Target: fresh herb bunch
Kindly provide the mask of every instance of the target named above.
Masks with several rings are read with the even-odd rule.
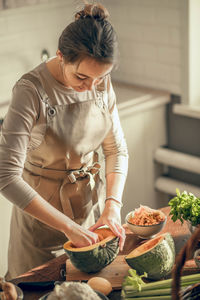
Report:
[[[200,198],[195,197],[192,193],[188,193],[185,191],[182,193],[180,193],[179,189],[176,189],[177,196],[176,196],[169,201],[169,205],[171,208],[170,215],[173,217],[171,217],[174,222],[179,219],[183,224],[184,219],[185,220],[190,221],[192,226],[197,226],[200,222]]]

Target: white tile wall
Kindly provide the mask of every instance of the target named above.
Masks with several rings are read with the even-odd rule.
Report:
[[[122,81],[169,91],[173,93],[181,94],[182,46],[181,32],[182,28],[181,18],[182,10],[182,0],[105,0],[102,1],[111,13],[111,19],[118,33],[120,45],[121,56],[119,69],[113,74],[114,78]],[[55,54],[57,47],[57,40],[63,28],[72,20],[72,16],[80,2],[71,0],[39,0],[35,4],[35,0],[29,0],[30,6],[13,8],[0,11],[0,105],[10,98],[12,86],[21,75],[36,66],[40,61],[41,51],[46,48],[51,56]],[[152,162],[141,149],[145,149],[144,145],[148,144],[148,147],[156,147],[157,143],[151,144],[152,138],[145,128],[150,128],[148,124],[153,124],[152,117],[148,112],[140,116],[122,120],[131,154],[134,153],[134,157],[142,158],[134,161],[134,166],[130,166],[129,182],[132,187],[132,180],[139,192],[144,190],[144,185],[141,186],[140,177],[148,181],[144,184],[153,186],[152,171],[145,177],[147,166],[141,166],[139,162],[146,162],[152,165]],[[2,259],[3,265],[0,264],[0,275],[2,276],[6,269],[6,255],[9,232],[10,204],[4,199],[0,199],[0,219],[4,221],[3,232],[0,231],[0,243],[6,245],[3,249]],[[155,131],[164,144],[165,140],[164,107],[153,118],[160,121],[163,126],[157,127],[157,121]],[[131,127],[138,128],[135,138],[129,137]],[[0,117],[4,115],[7,107],[0,109]],[[136,179],[133,175],[134,168],[139,172]],[[144,136],[151,140],[142,140]],[[148,199],[154,199],[154,193]],[[146,195],[141,195],[145,199]],[[19,1],[18,5],[23,3]]]
[[[10,99],[13,85],[20,76],[34,67],[41,62],[41,51],[45,48],[48,50],[51,56],[55,55],[57,49],[58,37],[67,24],[72,21],[72,17],[76,8],[76,1],[70,0],[47,0],[40,0],[39,3],[34,5],[2,10],[0,12],[0,75],[0,104]],[[4,109],[0,109],[0,119],[5,113],[8,107],[4,107]],[[29,4],[34,4],[34,1],[29,1]]]
[[[19,7],[31,5],[35,5],[36,4],[48,2],[49,0],[1,0],[2,4],[3,2],[4,1],[4,6],[2,5],[3,8],[6,9],[14,8]]]
[[[111,15],[111,20],[119,36],[120,52],[120,67],[113,74],[113,78],[119,80],[150,87],[167,90],[176,94],[182,94],[182,78],[181,74],[182,68],[182,34],[183,22],[182,18],[183,10],[182,0],[128,0],[124,1],[116,0],[104,0],[103,3],[108,9]],[[16,7],[24,5],[24,0],[8,0],[6,4],[16,8],[3,10],[0,11],[0,95],[0,103],[10,99],[12,86],[19,77],[25,72],[32,68],[40,62],[40,55],[43,48],[47,48],[51,55],[54,55],[56,50],[58,37],[62,29],[71,21],[71,17],[76,8],[78,1],[67,0],[30,0],[26,1],[26,7]],[[5,112],[6,108],[0,111],[0,118]]]
[[[181,75],[183,60],[183,44],[182,37],[184,25],[183,0],[128,0],[124,1],[116,0],[104,0],[104,4],[108,9],[111,15],[111,20],[118,34],[120,49],[120,66],[118,70],[113,73],[113,78],[135,84],[166,90],[173,93],[182,95],[182,79]]]
[[[46,48],[52,57],[55,53],[57,48],[57,41],[61,32],[68,23],[72,20],[72,16],[76,10],[76,2],[72,0],[41,0],[40,4],[18,8],[2,10],[0,12],[0,118],[4,116],[7,110],[7,106],[1,106],[6,100],[10,99],[12,87],[16,81],[21,75],[34,67],[41,62],[40,58],[42,49]],[[9,235],[9,225],[12,205],[4,198],[0,194],[0,218],[1,222],[0,231],[0,276],[4,276],[7,268],[7,251]],[[29,1],[33,3],[35,1]]]

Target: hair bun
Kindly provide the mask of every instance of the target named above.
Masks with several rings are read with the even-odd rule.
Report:
[[[102,21],[108,18],[109,16],[109,14],[106,8],[104,8],[104,6],[100,4],[85,4],[85,5],[84,9],[76,13],[75,18],[75,20],[87,18],[93,18],[97,20]]]

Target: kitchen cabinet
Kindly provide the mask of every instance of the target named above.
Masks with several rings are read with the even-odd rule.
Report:
[[[166,195],[155,190],[155,180],[163,171],[162,167],[154,163],[154,153],[159,146],[167,145],[167,106],[170,101],[170,97],[169,93],[121,83],[114,82],[114,88],[116,92],[119,114],[122,126],[124,131],[129,153],[129,169],[123,199],[124,206],[122,209],[122,220],[123,222],[127,213],[140,205],[140,204],[147,205],[153,208],[158,208],[167,205],[168,199]]]

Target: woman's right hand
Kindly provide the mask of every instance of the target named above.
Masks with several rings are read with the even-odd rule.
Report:
[[[82,247],[91,245],[98,242],[98,236],[97,234],[86,229],[76,223],[69,218],[51,205],[45,200],[39,196],[33,199],[26,207],[24,210],[25,211],[42,222],[64,233],[69,240],[77,247]]]
[[[89,246],[99,241],[98,235],[97,234],[86,229],[76,223],[72,221],[70,228],[65,232],[64,232],[67,237],[72,243],[75,247],[84,247]]]

